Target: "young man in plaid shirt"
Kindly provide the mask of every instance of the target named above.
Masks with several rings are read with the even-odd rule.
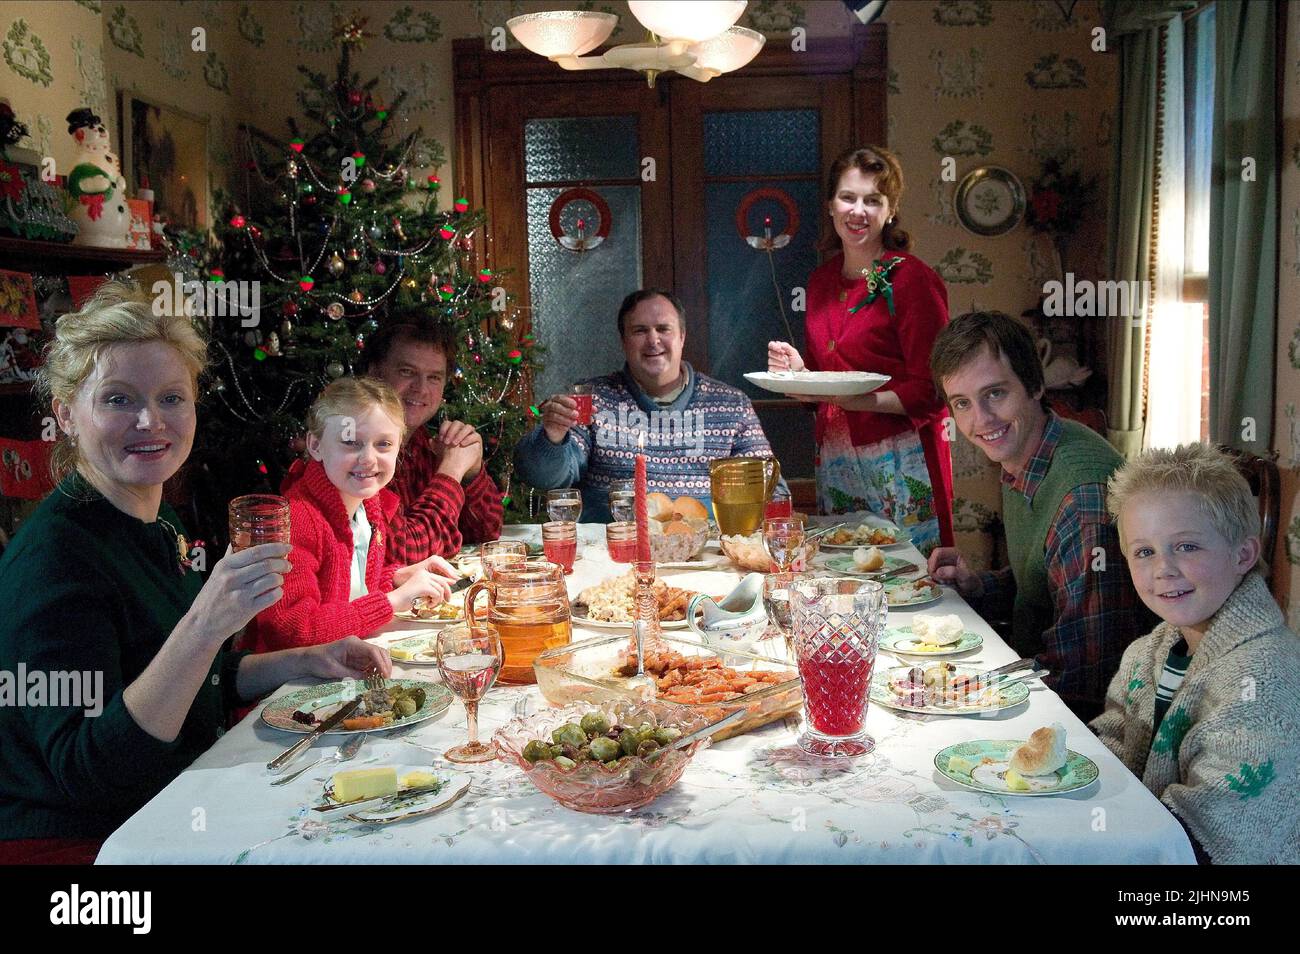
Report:
[[[387,488],[398,494],[402,507],[390,525],[389,547],[394,560],[412,565],[432,555],[451,557],[463,544],[497,539],[502,527],[501,493],[483,466],[483,439],[468,423],[444,420],[432,439],[425,427],[441,407],[448,374],[455,362],[456,345],[449,327],[431,323],[415,322],[387,325],[366,342],[367,373],[392,385],[402,400],[408,432],[397,463],[395,476]]]
[[[937,337],[930,360],[935,382],[962,434],[1002,468],[1002,504],[1010,566],[994,572],[973,572],[956,548],[938,548],[929,557],[929,571],[937,581],[953,584],[984,615],[1012,616],[1011,646],[1023,656],[1036,658],[1053,673],[1046,681],[1084,722],[1101,712],[1108,685],[1129,642],[1150,631],[1155,622],[1133,589],[1123,561],[1118,532],[1106,508],[1106,481],[1125,461],[1104,438],[1079,423],[1062,419],[1045,406],[1042,368],[1031,336],[1024,326],[1000,312],[975,312],[955,318]]]

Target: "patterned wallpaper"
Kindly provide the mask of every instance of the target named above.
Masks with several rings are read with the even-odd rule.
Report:
[[[1076,161],[1106,189],[1116,77],[1115,57],[1090,50],[1090,31],[1099,21],[1097,0],[1077,2],[1068,22],[1052,0],[914,0],[889,4],[882,20],[889,26],[889,144],[903,159],[908,182],[901,215],[915,239],[917,252],[947,280],[953,314],[975,307],[997,307],[1016,315],[1036,302],[1042,283],[1056,268],[1051,248],[1022,225],[1005,235],[986,239],[967,232],[957,222],[952,206],[956,183],[942,179],[943,158],[955,159],[957,181],[977,164],[1003,165],[1027,183],[1044,159],[1054,156]],[[284,116],[298,114],[299,64],[328,72],[333,68],[332,19],[360,6],[353,2],[258,2],[87,0],[57,4],[0,0],[0,29],[6,37],[0,88],[32,126],[38,147],[65,162],[71,151],[60,118],[82,102],[105,103],[122,87],[208,118],[213,177],[218,183],[239,172],[231,167],[237,123],[248,120],[274,136],[285,136]],[[450,182],[448,155],[453,141],[451,42],[455,37],[484,36],[518,13],[569,5],[616,12],[621,20],[616,41],[640,39],[624,3],[589,0],[562,3],[491,0],[436,3],[365,2],[370,38],[354,61],[363,77],[378,75],[380,97],[407,90],[404,127],[425,130],[424,160]],[[959,542],[981,566],[993,560],[993,542],[986,530],[999,511],[997,469],[960,437],[954,446]],[[840,2],[752,1],[741,23],[769,34],[769,42],[787,42],[791,28],[805,28],[811,45],[819,37],[847,35],[855,21]],[[1069,267],[1077,273],[1097,273],[1104,244],[1105,208],[1099,204],[1070,251]],[[191,30],[206,28],[206,50],[191,50]]]
[[[1278,451],[1282,490],[1278,547],[1271,556],[1275,569],[1273,590],[1293,630],[1300,631],[1300,420],[1297,416],[1300,405],[1300,225],[1300,4],[1290,3],[1287,30],[1287,46],[1281,66],[1285,70],[1282,133],[1283,161],[1280,180],[1281,241],[1279,258],[1278,295],[1279,307],[1277,383],[1273,448]]]

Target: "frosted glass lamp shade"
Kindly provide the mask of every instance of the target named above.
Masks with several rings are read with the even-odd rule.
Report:
[[[613,14],[579,11],[552,11],[522,15],[509,19],[506,25],[522,46],[536,54],[547,57],[577,56],[596,48],[608,38],[617,24],[618,18]]]
[[[629,0],[629,8],[638,21],[661,40],[685,40],[697,43],[711,38],[730,28],[740,17],[746,6],[745,0]]]

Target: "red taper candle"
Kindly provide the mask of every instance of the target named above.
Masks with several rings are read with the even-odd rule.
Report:
[[[639,453],[635,457],[634,481],[637,560],[641,562],[649,562],[651,558],[648,519],[646,457]]]

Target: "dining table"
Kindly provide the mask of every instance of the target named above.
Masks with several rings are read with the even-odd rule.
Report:
[[[615,814],[586,814],[563,807],[535,787],[521,768],[500,760],[469,765],[449,763],[442,754],[467,738],[466,710],[459,700],[437,719],[371,733],[348,767],[422,768],[444,778],[468,777],[465,795],[438,812],[387,826],[344,819],[321,821],[313,811],[339,763],[327,762],[278,787],[266,764],[302,736],[266,724],[261,703],[107,839],[96,864],[718,863],[1195,864],[1192,846],[1175,816],[1088,729],[1050,688],[1035,682],[1025,702],[1011,709],[974,715],[927,715],[868,705],[865,730],[877,743],[869,755],[824,760],[807,755],[796,743],[803,717],[797,713],[698,750],[675,786],[647,806]],[[1065,729],[1068,748],[1094,761],[1100,775],[1087,789],[1037,798],[981,792],[956,783],[936,769],[936,754],[955,743],[977,740],[1025,740],[1035,729],[1058,724]],[[904,625],[919,612],[955,614],[983,643],[957,662],[989,669],[1016,660],[1017,655],[953,588],[943,587],[941,600],[918,608],[890,607],[887,626]],[[548,705],[535,685],[495,685],[479,704],[480,737]],[[604,524],[579,524],[579,556],[567,581],[571,600],[584,588],[630,568],[608,559]],[[745,576],[711,545],[700,569],[661,569],[659,575],[671,585],[720,596]],[[372,638],[383,645],[430,630],[433,624],[395,619]],[[346,736],[326,735],[291,770],[332,754]],[[438,670],[394,662],[393,677],[438,682]],[[540,544],[539,524],[506,526],[502,536]],[[573,641],[608,636],[617,630],[575,622]],[[922,555],[907,543],[887,552],[924,568]],[[286,684],[270,699],[310,686],[311,680]],[[876,667],[908,662],[881,651]]]

